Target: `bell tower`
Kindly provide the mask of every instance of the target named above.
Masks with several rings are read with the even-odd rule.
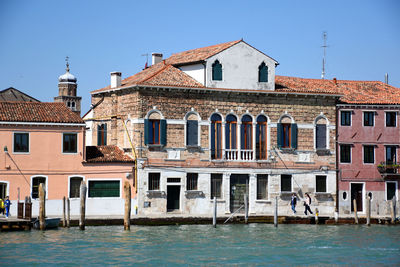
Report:
[[[58,85],[59,91],[59,95],[56,97],[54,97],[54,102],[63,102],[69,108],[74,112],[80,115],[81,111],[81,97],[77,96],[77,80],[75,76],[70,73],[69,64],[69,58],[67,55],[66,60],[66,73],[58,77],[59,82]]]

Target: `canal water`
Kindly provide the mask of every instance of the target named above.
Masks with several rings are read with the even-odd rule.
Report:
[[[122,226],[86,227],[86,231],[81,231],[77,228],[50,230],[44,232],[35,230],[23,232],[0,232],[0,266],[78,266],[108,265],[127,266],[214,266],[218,265],[251,266],[280,265],[353,265],[373,266],[378,265],[391,266],[400,265],[400,227],[378,225],[368,226],[342,225],[338,226],[316,225],[281,225],[277,228],[270,224],[218,225],[216,229],[209,225],[157,226],[131,226],[131,231],[124,231]]]

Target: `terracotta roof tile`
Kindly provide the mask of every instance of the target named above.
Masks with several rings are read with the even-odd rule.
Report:
[[[171,65],[166,65],[163,69],[151,76],[140,84],[144,85],[165,86],[173,86],[194,87],[199,88],[204,86],[185,73]]]
[[[34,122],[57,123],[84,123],[84,122],[79,115],[71,111],[64,103],[28,102],[0,102],[0,121],[15,122]]]
[[[91,163],[103,163],[110,162],[129,163],[133,163],[134,161],[131,157],[125,154],[124,154],[123,150],[122,150],[116,146],[112,145],[107,145],[109,146],[87,146],[86,149],[86,162]]]
[[[355,104],[400,104],[400,89],[379,81],[357,81],[341,80],[311,79],[283,76],[276,76],[276,91],[286,92],[305,92],[322,93],[329,92],[343,95],[340,99],[341,102]]]
[[[167,64],[178,65],[186,64],[196,62],[202,61],[228,48],[242,41],[243,40],[235,40],[237,41],[233,41],[215,45],[185,51],[171,55],[166,61]]]

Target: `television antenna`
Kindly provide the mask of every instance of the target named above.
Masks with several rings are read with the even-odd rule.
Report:
[[[322,47],[324,51],[322,63],[322,70],[321,79],[324,79],[325,77],[325,72],[326,56],[326,48],[328,47],[326,43],[327,38],[327,34],[324,30],[323,35],[323,46],[320,47]]]

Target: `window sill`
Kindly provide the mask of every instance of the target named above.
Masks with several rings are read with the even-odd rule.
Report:
[[[147,197],[152,198],[165,198],[166,196],[166,195],[165,191],[155,190],[148,190],[146,193]]]

